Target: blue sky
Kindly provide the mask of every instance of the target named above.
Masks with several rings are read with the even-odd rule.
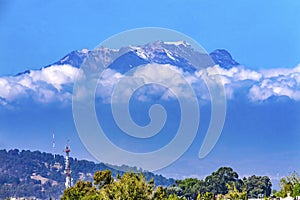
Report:
[[[0,56],[0,74],[13,74],[26,69],[39,68],[55,61],[73,50],[85,48],[93,48],[102,41],[112,35],[129,29],[150,26],[155,26],[169,28],[182,32],[196,40],[209,52],[221,47],[228,50],[242,63],[252,68],[285,67],[293,67],[299,62],[300,46],[300,29],[298,25],[300,17],[300,2],[291,0],[283,1],[236,1],[232,0],[226,1],[151,1],[97,1],[93,0],[85,1],[61,1],[57,0],[47,1],[30,0],[26,1],[18,0],[13,1],[7,0],[0,0],[0,7],[1,11],[0,18]]]
[[[224,130],[217,145],[207,158],[199,161],[198,154],[208,119],[204,117],[204,124],[192,146],[185,155],[168,168],[161,171],[164,175],[176,177],[195,176],[202,177],[221,166],[230,165],[243,175],[262,174],[270,175],[275,180],[293,170],[300,170],[299,160],[300,102],[300,66],[300,36],[300,2],[291,0],[283,1],[147,1],[63,1],[59,0],[47,1],[0,0],[0,148],[18,148],[51,151],[52,129],[56,131],[57,153],[61,153],[66,140],[71,139],[72,154],[81,158],[92,159],[77,136],[70,105],[70,88],[64,86],[72,83],[76,70],[70,66],[56,66],[15,78],[7,76],[29,69],[37,69],[55,62],[73,50],[79,50],[85,48],[92,49],[110,36],[129,29],[153,26],[173,29],[181,32],[193,38],[209,52],[219,48],[227,49],[237,61],[246,67],[229,70],[220,69],[221,74],[227,84],[228,106]],[[139,144],[135,141],[123,144],[128,148],[140,148]],[[111,134],[112,139],[122,145],[123,140]],[[151,149],[164,144],[156,143],[152,147],[150,142],[145,145]],[[203,116],[209,115],[209,108],[204,106]],[[117,128],[110,124],[111,128],[117,133]],[[31,90],[24,89],[24,85]],[[202,88],[195,83],[196,87]]]

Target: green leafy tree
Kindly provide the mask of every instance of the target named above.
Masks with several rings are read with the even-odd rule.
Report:
[[[154,189],[154,185],[153,181],[147,182],[145,180],[144,176],[141,174],[129,173],[125,173],[124,175],[115,181],[108,184],[104,187],[99,189],[98,192],[98,199],[108,199],[129,200],[134,200],[141,199],[150,200],[152,197]]]
[[[232,185],[231,185],[227,183],[226,185],[228,189],[228,193],[225,195],[226,199],[235,200],[246,200],[247,198],[247,193],[245,188],[244,187],[242,191],[241,191],[237,189],[236,184],[237,183],[232,183]]]
[[[242,187],[243,183],[243,181],[242,180],[238,178],[238,176],[237,172],[233,171],[233,169],[229,167],[222,167],[217,170],[217,171],[212,173],[211,175],[206,177],[205,179],[206,187],[207,185],[207,190],[215,195],[219,194],[223,194],[223,195],[228,193],[228,189],[226,185],[227,183],[231,185],[232,183],[236,183],[236,187],[239,189]]]
[[[258,198],[262,196],[267,197],[268,197],[271,195],[272,189],[271,190],[272,184],[269,177],[265,176],[256,176],[254,175],[249,177],[248,178],[245,183],[246,187],[247,193],[248,198]]]
[[[292,197],[300,196],[300,183],[296,183],[291,194]]]
[[[167,196],[168,196],[174,195],[179,196],[177,195],[182,196],[183,192],[182,189],[177,186],[173,185],[169,187],[168,187],[166,191],[167,191]]]
[[[185,198],[183,197],[178,197],[177,195],[173,194],[169,195],[170,196],[166,199],[169,200],[185,200]]]
[[[155,200],[165,200],[167,197],[167,192],[166,188],[161,187],[163,186],[158,186],[155,192],[154,197]]]
[[[178,186],[179,189],[180,187],[179,193],[178,191],[177,195],[182,196],[189,200],[190,199],[196,199],[199,193],[203,193],[206,191],[206,187],[204,182],[203,180],[199,180],[195,178],[186,178],[188,179],[181,180],[177,180],[176,182]]]
[[[106,170],[102,171],[99,171],[95,172],[94,177],[93,175],[94,183],[94,184],[100,188],[104,187],[106,185],[111,184],[114,180],[113,178],[110,170]]]
[[[88,181],[86,182],[79,180],[75,185],[74,187],[68,188],[64,191],[62,198],[62,200],[72,200],[81,199],[86,196],[91,196],[96,194],[96,189],[92,184],[92,183]]]
[[[174,200],[183,199],[174,194],[168,195],[167,193],[167,189],[162,187],[163,186],[158,186],[156,190],[154,190],[154,182],[155,181],[151,180],[147,182],[143,174],[139,173],[127,172],[122,176],[118,175],[116,181],[112,177],[110,171],[106,170],[96,172],[93,177],[94,179],[94,185],[90,182],[78,181],[74,187],[69,188],[64,191],[62,198],[64,200]]]
[[[285,177],[281,178],[280,181],[280,189],[275,195],[275,196],[280,197],[285,197],[289,194],[293,197],[300,195],[300,185],[299,187],[300,182],[300,178],[297,172],[294,171],[294,172]]]
[[[201,199],[206,200],[213,200],[214,198],[214,194],[211,192],[206,192],[202,195]]]
[[[119,181],[115,182],[114,186],[117,190],[122,191],[121,195],[115,196],[117,197],[113,199],[121,199],[119,200],[125,199],[123,200],[143,199],[148,200],[146,199],[151,199],[154,188],[154,181],[146,182],[144,176],[141,174],[129,173],[125,173],[121,179]]]

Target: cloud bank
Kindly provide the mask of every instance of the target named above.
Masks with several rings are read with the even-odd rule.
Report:
[[[133,93],[138,100],[143,101],[160,98],[166,100],[175,98],[177,94],[187,98],[185,91],[186,83],[192,85],[199,99],[208,100],[210,97],[203,78],[216,79],[221,80],[224,85],[228,100],[241,98],[241,96],[249,102],[260,102],[265,101],[272,97],[286,97],[292,100],[300,101],[300,65],[293,68],[282,68],[270,69],[258,71],[247,69],[242,66],[234,67],[230,69],[226,69],[216,66],[200,70],[192,74],[185,72],[181,69],[175,66],[156,64],[149,64],[139,68],[130,74],[122,74],[110,69],[105,70],[98,82],[96,96],[100,98],[105,102],[110,102],[111,95],[119,81],[125,77],[127,81],[122,82],[124,88],[123,93],[118,95],[131,95],[133,91],[128,91],[129,86],[135,81],[145,84],[159,81],[163,85],[150,85],[140,88]],[[79,69],[70,65],[55,65],[39,70],[32,70],[17,76],[6,76],[0,77],[0,105],[8,105],[17,103],[21,103],[24,99],[45,104],[53,102],[71,102],[73,85],[79,72]],[[184,77],[184,80],[180,77]]]
[[[26,73],[21,74],[16,76],[0,77],[0,104],[5,105],[14,103],[18,103],[25,99],[30,101],[30,100],[41,103],[61,102],[65,102],[70,100],[72,95],[72,86],[74,82],[79,69],[68,65],[53,65],[53,66],[41,69],[42,70],[32,70]]]

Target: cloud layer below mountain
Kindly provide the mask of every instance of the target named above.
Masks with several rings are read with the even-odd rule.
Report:
[[[186,83],[191,84],[200,99],[207,100],[210,98],[204,80],[206,78],[214,80],[218,79],[223,82],[228,100],[243,98],[250,102],[260,102],[265,101],[273,97],[287,97],[292,100],[300,101],[300,65],[293,68],[280,68],[257,71],[240,66],[229,69],[222,68],[217,65],[203,70],[197,71],[193,74],[188,73],[177,67],[169,65],[149,64],[139,68],[129,75],[119,73],[110,69],[105,70],[98,82],[96,95],[106,102],[110,101],[111,95],[116,85],[122,78],[127,77],[126,81],[122,81],[124,90],[122,95],[128,95],[133,92],[126,90],[132,83],[137,81],[141,84],[147,84],[159,81],[160,85],[152,85],[148,87],[141,88],[135,92],[135,96],[141,101],[150,100],[153,96],[157,99],[158,95],[162,99],[167,100],[171,98],[175,98],[175,95],[181,95],[188,98],[185,92]],[[55,65],[39,70],[32,70],[17,76],[6,76],[0,77],[0,105],[9,105],[20,104],[24,99],[40,103],[62,102],[65,103],[71,102],[72,96],[73,85],[80,70],[70,65]]]
[[[69,65],[55,65],[50,67],[39,70],[32,70],[26,73],[16,76],[0,77],[0,103],[4,105],[16,103],[20,103],[20,101],[26,99],[41,103],[48,103],[56,101],[63,102],[69,101],[72,96],[72,89],[69,88],[74,82],[79,69],[76,68]]]

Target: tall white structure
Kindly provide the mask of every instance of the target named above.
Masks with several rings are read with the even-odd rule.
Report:
[[[69,156],[70,150],[68,146],[69,145],[66,145],[66,149],[63,151],[66,153],[65,164],[65,169],[66,179],[65,186],[66,188],[70,188],[71,186],[71,172],[69,160]]]
[[[52,152],[54,156],[54,160],[55,158],[55,138],[54,131],[52,131]]]

